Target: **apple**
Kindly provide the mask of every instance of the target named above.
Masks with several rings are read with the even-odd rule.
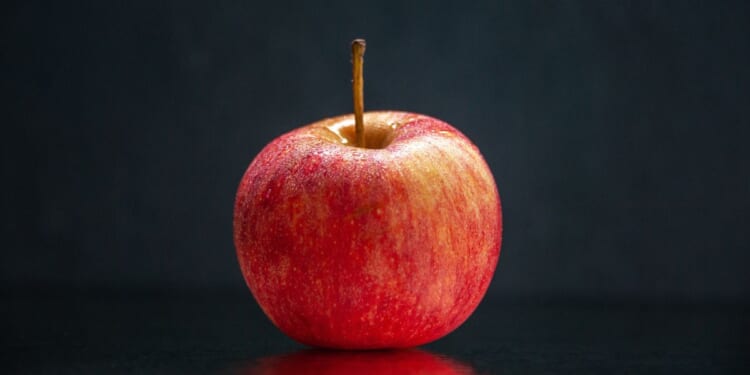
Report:
[[[395,111],[362,112],[361,80],[361,56],[355,48],[355,91],[355,113],[321,120],[278,137],[265,147],[250,164],[239,185],[234,206],[234,241],[241,270],[248,286],[263,311],[282,332],[301,343],[313,346],[346,349],[409,348],[431,342],[453,331],[472,314],[488,288],[499,258],[502,233],[502,216],[499,196],[491,171],[476,146],[458,130],[443,121],[425,115]]]

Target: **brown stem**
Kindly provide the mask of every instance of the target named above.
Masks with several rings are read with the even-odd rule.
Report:
[[[352,41],[351,47],[352,51],[353,79],[353,95],[355,122],[355,134],[356,142],[355,146],[361,147],[365,147],[364,130],[363,115],[364,111],[363,76],[363,58],[365,51],[366,43],[364,39],[356,39]]]

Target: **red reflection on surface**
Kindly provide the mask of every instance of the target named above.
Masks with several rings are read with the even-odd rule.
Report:
[[[256,363],[239,373],[245,375],[286,375],[297,374],[336,375],[364,375],[415,374],[446,375],[460,374],[464,375],[476,373],[469,366],[448,358],[420,350],[405,350],[358,352],[314,350],[307,350],[290,354],[263,358],[259,359]]]

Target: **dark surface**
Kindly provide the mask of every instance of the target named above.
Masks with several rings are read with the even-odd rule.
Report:
[[[231,239],[233,198],[242,173],[263,146],[284,132],[325,117],[351,112],[349,42],[356,37],[366,38],[365,84],[366,108],[407,110],[429,114],[455,125],[477,143],[497,179],[505,215],[504,248],[491,293],[566,295],[750,299],[750,256],[747,224],[750,220],[750,104],[750,1],[432,1],[424,3],[386,0],[311,2],[196,1],[60,2],[32,0],[3,2],[0,21],[3,105],[2,130],[2,166],[0,281],[4,286],[48,285],[172,288],[242,286]]]
[[[670,373],[674,374],[741,373],[749,371],[750,308],[734,304],[668,304],[652,303],[526,301],[497,298],[485,301],[467,323],[445,338],[422,348],[425,352],[367,353],[311,352],[281,335],[262,314],[248,293],[226,293],[212,292],[169,294],[135,292],[121,293],[101,292],[56,296],[26,293],[5,296],[0,303],[3,325],[0,373],[170,373],[291,374],[300,372],[299,361],[308,372],[317,369],[323,374],[350,374],[353,362],[363,369],[385,369],[395,374],[432,373],[526,374],[531,373]]]

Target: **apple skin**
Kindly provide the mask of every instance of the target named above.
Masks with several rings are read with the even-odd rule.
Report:
[[[490,170],[475,145],[451,125],[428,116],[404,112],[365,112],[364,119],[368,148],[352,146],[354,122],[353,114],[326,119],[282,135],[266,146],[247,168],[237,191],[234,213],[234,240],[241,269],[248,287],[264,312],[282,332],[297,341],[311,346],[344,349],[373,349],[415,347],[441,338],[462,324],[476,308],[488,288],[499,258],[502,233],[502,218],[499,194]]]

